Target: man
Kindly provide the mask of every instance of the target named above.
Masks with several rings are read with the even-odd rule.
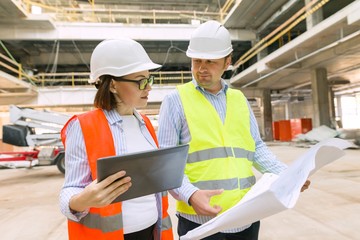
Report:
[[[256,180],[252,170],[253,166],[262,173],[269,172],[277,174],[286,169],[286,165],[277,160],[261,139],[255,117],[244,95],[238,90],[230,89],[221,76],[231,63],[231,56],[232,48],[230,35],[226,28],[216,21],[209,21],[202,24],[193,32],[186,54],[191,58],[193,78],[192,82],[178,86],[176,90],[164,98],[160,111],[158,135],[160,147],[168,147],[186,143],[190,144],[189,154],[182,186],[170,192],[177,199],[178,231],[179,237],[208,221],[212,218],[235,205],[249,190]],[[239,229],[232,229],[204,238],[209,240],[238,239],[258,239],[260,222],[257,222]]]

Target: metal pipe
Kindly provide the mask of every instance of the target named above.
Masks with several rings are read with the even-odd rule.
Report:
[[[259,46],[269,39],[281,30],[287,25],[294,21],[297,18],[305,11],[307,10],[319,0],[313,0],[306,5],[296,13],[293,16],[278,27],[264,38],[262,39],[257,43],[243,55],[239,58],[239,59],[234,65],[235,68],[237,68],[242,64],[249,60],[250,59],[256,54],[262,50],[270,44],[265,44],[265,47],[261,47],[260,49],[256,50]],[[289,28],[290,27],[286,28],[290,30],[293,27]],[[299,23],[297,22],[294,26]],[[278,34],[275,38],[279,36]],[[284,32],[283,30],[281,33]],[[294,25],[292,25],[289,26],[293,26]]]

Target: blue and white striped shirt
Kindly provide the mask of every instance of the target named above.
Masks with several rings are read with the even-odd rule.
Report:
[[[159,120],[158,137],[160,148],[175,146],[181,144],[190,143],[191,138],[187,122],[186,121],[183,108],[181,102],[180,96],[177,90],[175,90],[165,97],[160,108]],[[278,174],[288,167],[285,164],[277,160],[276,156],[270,151],[261,139],[256,119],[248,103],[250,114],[250,128],[251,134],[255,142],[256,146],[253,165],[256,169],[262,173],[269,172]],[[208,92],[199,86],[194,79],[193,83],[198,91],[203,94],[206,98],[213,106],[221,118],[222,122],[224,122],[226,114],[226,94],[228,87],[224,80],[221,80],[222,88],[216,95]],[[180,188],[170,191],[175,199],[188,203],[190,197],[198,189],[190,183],[186,175],[185,174],[182,186]],[[202,224],[210,220],[212,217],[207,216],[191,215],[179,213],[183,217],[197,223]],[[232,229],[225,232],[238,232],[250,227],[246,226],[240,229]]]

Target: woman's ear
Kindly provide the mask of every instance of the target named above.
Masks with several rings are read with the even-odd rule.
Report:
[[[231,59],[232,61],[231,55],[229,56],[225,59],[225,64],[226,70],[231,64]]]
[[[115,85],[113,81],[111,81],[110,86],[110,92],[115,93],[116,93],[116,89]]]

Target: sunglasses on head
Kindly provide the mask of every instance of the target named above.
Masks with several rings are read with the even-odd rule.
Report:
[[[138,84],[139,88],[139,90],[144,90],[147,86],[148,85],[152,86],[155,77],[151,75],[147,78],[144,78],[140,80],[136,80],[126,79],[119,77],[120,78],[114,77],[113,76],[113,80],[117,82],[130,82]]]

